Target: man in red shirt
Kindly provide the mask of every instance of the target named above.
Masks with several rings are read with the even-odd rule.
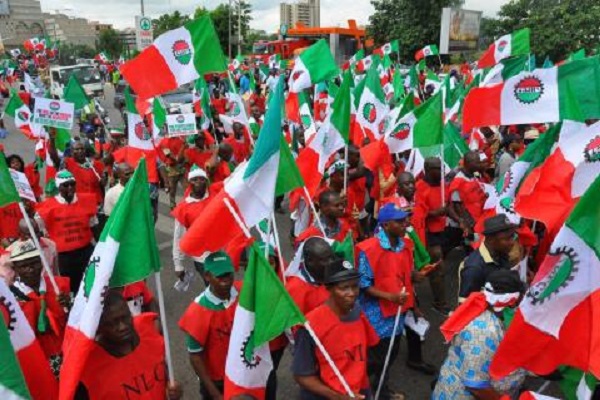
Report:
[[[185,145],[185,140],[181,137],[168,137],[161,140],[158,146],[158,154],[159,158],[164,164],[164,171],[166,175],[169,193],[170,205],[172,210],[176,204],[176,195],[178,183],[181,182],[182,187],[184,185],[185,175],[184,157]]]
[[[320,220],[321,224],[325,231],[325,235],[328,239],[332,239],[341,242],[345,239],[348,234],[352,232],[350,223],[344,218],[345,210],[345,202],[338,192],[330,190],[326,190],[319,195]],[[316,235],[322,237],[323,233],[320,227],[316,220],[315,223],[304,231],[295,239],[295,244],[298,245],[305,240]]]
[[[255,90],[254,92],[250,97],[250,105],[253,107],[257,107],[261,114],[264,114],[266,110],[266,99],[262,92],[260,85],[257,85]]]
[[[213,90],[213,98],[211,101],[211,107],[212,105],[214,111],[213,116],[217,116],[220,114],[226,115],[227,109],[228,104],[227,99],[223,98],[220,93],[218,89]]]
[[[215,183],[224,181],[228,177],[230,176],[234,168],[232,164],[233,153],[233,149],[231,145],[227,143],[221,143],[216,154],[214,154],[207,164],[207,171],[210,177],[211,182]]]
[[[184,157],[186,165],[187,173],[188,173],[192,166],[195,165],[203,169],[206,169],[206,164],[210,159],[213,155],[213,152],[207,144],[205,133],[202,132],[194,136],[194,145],[186,146],[184,153]]]
[[[412,223],[421,240],[426,244],[432,263],[441,263],[428,275],[433,295],[433,308],[445,316],[449,312],[446,300],[443,265],[443,259],[445,247],[445,233],[447,218],[446,204],[448,204],[448,187],[445,191],[446,198],[442,200],[441,173],[441,159],[434,157],[430,157],[425,160],[424,166],[425,176],[416,182],[415,204],[414,215],[412,219]]]
[[[228,144],[232,147],[233,151],[233,161],[238,165],[249,158],[251,150],[251,144],[248,136],[246,132],[246,128],[242,124],[238,122],[233,122],[233,135],[226,138],[223,142]]]
[[[73,175],[67,170],[62,170],[55,177],[58,188],[59,194],[46,200],[38,205],[37,211],[42,220],[51,240],[55,242],[58,251],[59,269],[61,275],[70,278],[71,292],[76,293],[78,289],[93,250],[93,240],[92,227],[97,224],[95,199],[93,195],[84,193],[76,194],[76,181]]]
[[[66,169],[73,174],[77,183],[77,194],[89,194],[94,196],[96,207],[102,203],[104,196],[104,187],[106,180],[103,173],[104,169],[103,163],[99,160],[86,157],[85,148],[83,141],[76,141],[71,145],[72,157],[64,157],[63,162]],[[49,156],[56,167],[62,164],[55,145],[56,129],[50,127],[49,132],[50,139],[48,149]]]

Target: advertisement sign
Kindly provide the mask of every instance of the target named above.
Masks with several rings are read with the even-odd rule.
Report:
[[[192,135],[197,133],[196,121],[194,113],[187,113],[185,114],[167,115],[167,129],[169,137],[178,136],[183,136]]]
[[[152,22],[150,18],[141,16],[135,16],[136,28],[136,47],[139,52],[150,46],[153,42],[153,33]]]
[[[38,97],[35,99],[34,118],[33,122],[40,125],[58,128],[71,129],[73,125],[74,115],[74,103],[73,103]]]
[[[442,11],[440,39],[440,45],[439,49],[441,54],[476,51],[477,49],[480,32],[480,27],[482,12],[469,10],[450,8],[444,8]]]

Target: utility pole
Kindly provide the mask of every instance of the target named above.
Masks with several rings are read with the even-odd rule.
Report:
[[[241,49],[242,31],[241,19],[242,7],[242,0],[238,0],[238,49],[237,54],[240,55],[241,53]]]
[[[144,16],[145,16],[144,4],[144,0],[140,0],[141,2],[141,15]]]
[[[232,13],[231,15],[232,7],[232,0],[229,0],[228,19],[228,55],[230,60],[232,57],[232,45],[231,41],[232,37],[232,28],[231,23]]]

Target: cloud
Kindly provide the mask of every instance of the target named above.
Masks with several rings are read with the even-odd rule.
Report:
[[[104,0],[100,1],[80,0],[41,0],[42,10],[48,12],[53,12],[57,10],[73,16],[77,16],[112,24],[119,29],[134,26],[134,18],[141,13],[140,0]],[[346,26],[348,19],[356,19],[359,24],[363,25],[368,23],[368,17],[375,11],[370,0],[321,0],[321,26]],[[186,14],[192,14],[196,8],[201,6],[211,9],[228,0],[144,0],[145,10],[145,15],[155,18],[165,13],[170,13],[176,10]],[[261,29],[273,32],[279,28],[279,6],[280,0],[249,0],[253,8],[253,19],[251,26],[256,29]],[[509,0],[466,0],[463,8],[483,11],[485,15],[491,16],[497,13],[501,5]],[[295,0],[286,0],[290,2]]]

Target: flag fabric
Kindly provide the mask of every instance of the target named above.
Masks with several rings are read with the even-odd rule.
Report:
[[[211,123],[212,117],[210,105],[210,97],[206,83],[203,77],[199,77],[196,81],[194,88],[193,95],[193,106],[195,111],[197,115],[200,115],[200,127],[203,131],[209,129]]]
[[[294,67],[290,74],[289,83],[289,91],[295,93],[309,88],[314,84],[332,79],[339,74],[339,70],[329,48],[329,45],[323,38],[301,53],[295,61]]]
[[[3,354],[4,361],[0,366],[0,398],[8,400],[27,400],[31,399],[31,395],[27,386],[13,347],[10,338],[4,318],[0,318],[0,353]]]
[[[36,336],[15,297],[3,279],[0,279],[0,298],[2,302],[2,316],[0,316],[0,347],[2,358],[0,365],[0,398],[15,399],[54,400],[58,394],[58,385]],[[4,334],[8,330],[8,339]],[[26,384],[25,388],[23,384],[23,376]]]
[[[591,374],[582,371],[575,368],[565,367],[560,367],[559,371],[563,378],[559,382],[560,387],[566,400],[591,400],[592,395],[598,384],[598,379]]]
[[[356,117],[356,122],[362,129],[365,135],[371,140],[375,140],[381,138],[385,132],[385,119],[389,112],[389,107],[386,101],[386,96],[383,90],[377,69],[377,61],[370,68],[365,79],[365,83],[357,110]]]
[[[211,201],[184,235],[180,243],[181,248],[184,253],[195,256],[200,256],[207,252],[214,252],[225,247],[232,237],[242,234],[245,226],[250,228],[256,225],[262,220],[269,217],[274,209],[275,191],[279,166],[282,131],[281,127],[283,96],[283,81],[280,79],[276,90],[271,97],[267,113],[253,153],[248,162],[244,163],[237,167],[230,178],[226,181],[223,189]]]
[[[478,68],[485,68],[493,66],[502,60],[511,57],[528,54],[530,53],[530,28],[525,28],[503,36],[496,40],[481,57],[478,62]]]
[[[472,89],[466,97],[463,112],[463,131],[468,132],[476,127],[489,126],[527,124],[531,123],[556,122],[566,119],[575,119],[572,112],[573,101],[577,101],[585,118],[600,118],[600,63],[596,57],[584,60],[576,61],[557,67],[522,72],[501,84],[490,87]],[[569,96],[568,85],[577,97]]]
[[[548,230],[556,233],[579,199],[586,191],[595,178],[600,174],[600,165],[595,161],[600,153],[600,122],[590,126],[569,121],[564,121],[558,141],[552,153],[539,167],[532,171],[522,183],[515,200],[514,208],[523,217],[543,222]]]
[[[28,106],[26,106],[16,92],[13,91],[4,110],[5,114],[11,116],[14,120],[15,127],[19,129],[28,139],[37,139],[45,136],[45,130],[41,125],[33,123],[33,115]]]
[[[99,61],[102,63],[107,63],[111,60],[105,52],[101,52],[95,56],[94,59]]]
[[[597,223],[600,217],[600,178],[596,172],[595,179],[573,210],[555,238],[500,345],[490,367],[490,374],[495,378],[504,376],[517,368],[523,368],[536,374],[544,375],[551,372],[561,365],[569,365],[600,377],[600,333],[597,328],[600,303],[600,230]]]
[[[323,176],[327,164],[332,156],[339,150],[348,144],[349,138],[351,101],[350,94],[350,88],[351,76],[349,71],[346,70],[343,81],[332,106],[332,112],[328,114],[325,121],[320,127],[312,141],[300,153],[297,160],[298,165],[308,191],[311,195],[315,194]]]
[[[365,49],[360,49],[347,61],[343,64],[342,69],[345,70],[353,68],[357,63],[363,59],[365,55],[364,50]]]
[[[120,287],[143,280],[160,269],[160,258],[155,236],[145,159],[142,159],[120,197],[103,230],[89,262],[69,316],[63,346],[64,360],[60,375],[60,399],[68,400],[72,399],[94,342],[103,307],[104,293],[107,287]]]
[[[190,22],[179,28],[167,32],[159,36],[151,46],[142,51],[138,56],[124,64],[120,70],[123,76],[139,96],[144,99],[175,89],[182,85],[193,81],[207,73],[225,71],[227,66],[211,17],[207,15]]]
[[[317,132],[316,125],[312,113],[310,105],[305,93],[301,92],[298,93],[299,107],[299,111],[300,123],[302,124],[304,131],[304,136],[305,144],[308,145],[316,134]]]
[[[232,72],[236,71],[236,70],[240,69],[241,66],[244,60],[244,56],[240,55],[237,55],[236,58],[233,59],[229,65],[229,71]]]
[[[481,82],[480,86],[490,86],[504,81],[524,71],[530,71],[535,69],[534,65],[532,69],[529,62],[529,58],[526,54],[522,56],[515,57],[502,60],[490,69]]]
[[[507,198],[513,200],[521,184],[528,174],[544,162],[550,154],[561,130],[562,124],[560,123],[553,126],[547,131],[527,147],[525,151],[512,165],[505,175],[500,177],[496,185],[496,191],[500,200]],[[567,125],[566,130],[570,129],[571,122],[565,122]],[[576,131],[579,128],[575,127]]]
[[[277,175],[277,178],[275,190],[275,195],[280,196],[292,191],[293,190],[304,186],[304,181],[289,147],[283,135],[280,137],[280,157]]]
[[[71,74],[68,82],[64,90],[64,97],[63,95],[65,101],[73,103],[76,110],[82,109],[90,104],[90,100],[82,87],[75,76],[75,74]]]
[[[397,53],[399,50],[399,42],[398,40],[394,40],[390,42],[385,44],[379,48],[374,51],[375,54],[379,54],[383,56],[389,55],[395,52]]]
[[[0,208],[4,207],[11,204],[20,202],[20,197],[18,192],[13,181],[7,165],[6,160],[4,154],[0,154]]]
[[[399,153],[414,148],[438,145],[443,143],[443,114],[442,93],[439,92],[413,111],[405,115],[392,125],[387,131],[383,139],[391,154]]]
[[[293,326],[304,323],[305,319],[257,245],[253,244],[250,249],[249,260],[234,319],[225,370],[226,374],[224,397],[228,399],[240,394],[248,394],[256,398],[264,398],[267,380],[273,366],[269,349],[269,341],[274,339]]]
[[[374,61],[379,59],[379,55],[370,55],[366,57],[365,57],[357,62],[356,67],[358,72],[365,72],[371,69],[371,67],[374,62]]]
[[[540,394],[535,392],[529,391],[525,391],[524,393],[523,391],[519,397],[519,400],[559,400],[557,398]]]
[[[429,56],[440,55],[439,50],[437,45],[429,45],[424,47],[420,50],[415,53],[415,61],[419,61]]]

